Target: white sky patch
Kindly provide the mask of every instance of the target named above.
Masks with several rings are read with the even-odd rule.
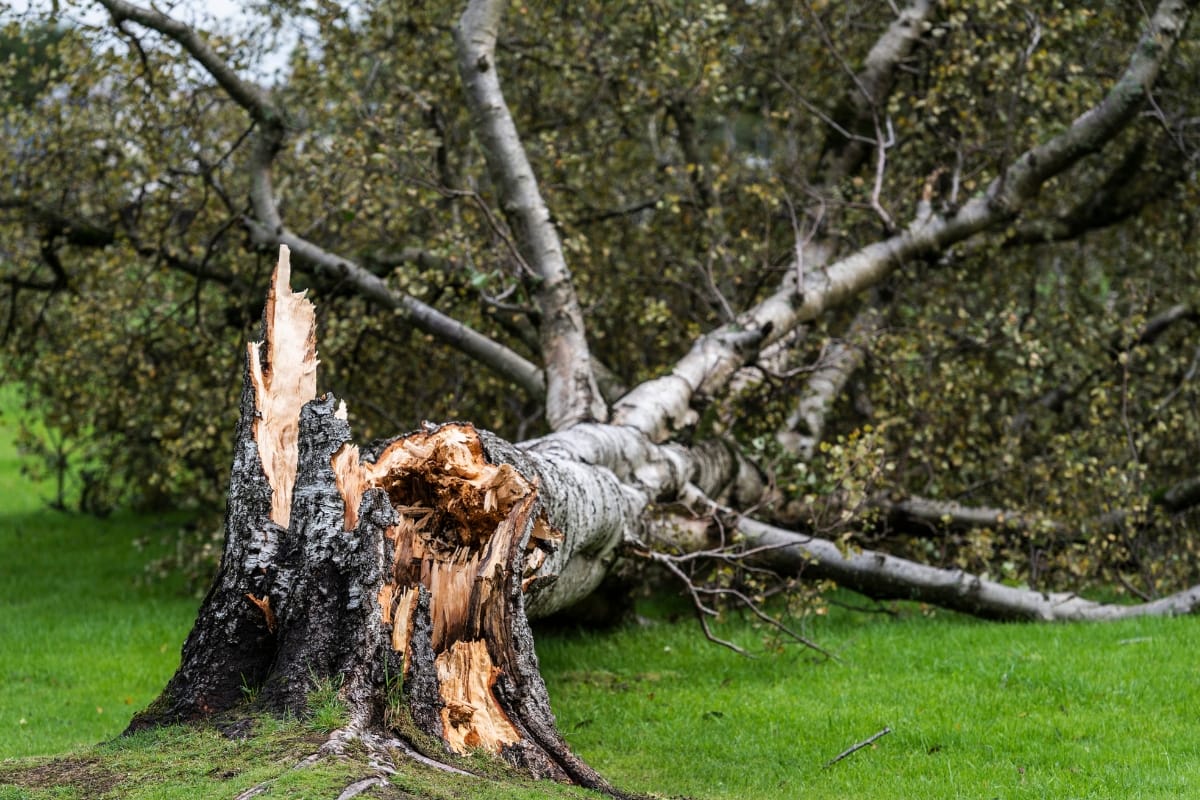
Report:
[[[176,0],[172,2],[153,3],[154,8],[202,31],[229,31],[242,27],[262,19],[252,10],[247,8],[247,3],[234,0]],[[45,0],[10,0],[6,3],[0,1],[0,25],[14,18],[29,20],[44,19],[55,10],[62,21],[87,28],[103,28],[111,24],[107,10],[97,2],[81,2]],[[246,76],[260,82],[268,83],[284,70],[290,52],[300,38],[299,26],[293,26],[291,30],[282,31],[269,42],[264,42],[265,50],[254,57],[255,66]],[[141,35],[152,36],[149,32],[133,23],[129,23],[130,29]],[[137,4],[151,7],[148,0],[132,0]]]

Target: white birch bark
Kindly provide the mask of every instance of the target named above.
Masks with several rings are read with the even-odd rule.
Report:
[[[1043,593],[1023,587],[1010,586],[956,569],[938,568],[872,550],[843,550],[829,540],[803,535],[744,518],[737,525],[750,547],[765,548],[758,557],[764,563],[783,572],[833,580],[840,585],[876,599],[899,599],[919,601],[947,609],[992,619],[1039,621],[1105,621],[1134,617],[1190,614],[1200,609],[1200,585],[1154,601],[1131,605],[1104,603],[1088,600],[1073,593]]]
[[[861,366],[865,357],[865,349],[878,332],[881,320],[879,311],[871,306],[857,314],[851,324],[845,340],[833,342],[823,356],[819,365],[809,378],[801,395],[786,419],[784,429],[776,436],[781,444],[790,452],[806,460],[810,459],[823,438],[827,418],[852,376]]]
[[[546,417],[552,429],[559,430],[579,422],[606,420],[607,409],[598,387],[586,338],[586,326],[560,241],[502,92],[495,57],[495,47],[502,13],[507,3],[502,0],[471,0],[455,31],[459,69],[479,140],[504,211],[516,235],[516,247],[539,281],[535,297],[541,315],[540,336],[546,376]]]

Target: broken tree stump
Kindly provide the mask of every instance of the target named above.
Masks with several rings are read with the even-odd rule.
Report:
[[[268,710],[304,714],[308,694],[325,680],[339,687],[354,730],[385,730],[401,718],[454,754],[484,749],[533,776],[551,778],[614,793],[609,784],[572,753],[557,730],[538,664],[525,607],[526,593],[550,580],[535,573],[563,538],[547,517],[532,457],[468,424],[429,425],[363,454],[352,440],[345,406],[329,394],[317,397],[315,316],[310,301],[290,288],[289,252],[283,246],[267,299],[262,340],[248,347],[225,529],[226,543],[218,573],[183,648],[181,664],[158,700],[134,719],[130,728],[201,719],[243,708],[250,688]]]

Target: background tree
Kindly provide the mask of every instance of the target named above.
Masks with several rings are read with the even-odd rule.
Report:
[[[110,497],[154,505],[216,501],[236,362],[280,244],[288,247],[318,306],[323,385],[345,401],[359,441],[435,418],[468,418],[521,446],[485,438],[471,450],[536,482],[546,521],[566,538],[553,548],[524,510],[522,536],[548,557],[509,564],[506,614],[549,613],[589,594],[620,555],[656,563],[683,580],[703,619],[715,598],[754,600],[765,589],[760,566],[783,578],[827,578],[877,597],[912,597],[985,616],[1054,619],[1191,611],[1197,590],[1170,593],[1195,580],[1196,350],[1194,38],[1185,31],[1193,3],[1068,10],[979,2],[822,5],[647,3],[615,12],[608,3],[509,8],[478,1],[461,8],[271,4],[252,28],[211,34],[159,12],[107,0],[108,22],[67,28],[43,61],[61,65],[32,106],[7,105],[3,241],[10,374],[26,383],[52,427],[97,449]],[[244,389],[223,567],[157,718],[205,714],[237,698],[240,675],[285,688],[295,666],[319,657],[322,671],[347,677],[364,722],[377,719],[381,628],[370,604],[336,645],[310,636],[322,615],[307,576],[323,575],[353,597],[377,598],[386,629],[396,631],[399,606],[421,616],[419,578],[372,568],[340,551],[332,534],[357,527],[380,544],[396,522],[372,487],[388,489],[394,510],[435,507],[392,469],[382,448],[302,484],[345,504],[338,521],[315,518],[287,469],[263,485],[261,475],[348,441],[331,403],[281,405],[282,427],[300,425],[300,455],[266,455],[254,421],[278,390],[255,374],[253,356]],[[297,25],[300,37],[285,71],[254,77],[263,44]],[[1055,593],[1100,581],[1154,602],[1116,607]],[[221,623],[246,664],[223,664],[208,646]],[[505,672],[537,698],[535,665]],[[305,325],[277,335],[269,347],[306,341]],[[512,643],[487,638],[494,664]],[[302,544],[264,546],[263,530]],[[547,738],[540,751],[572,775]],[[270,372],[293,357],[260,356]]]

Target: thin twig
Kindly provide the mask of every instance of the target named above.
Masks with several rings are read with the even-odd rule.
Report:
[[[883,130],[877,121],[875,127],[877,158],[875,177],[870,203],[871,207],[881,219],[888,233],[894,233],[896,229],[893,219],[883,206],[880,200],[883,182],[886,170],[887,158],[886,154],[888,149],[895,144],[895,132],[889,116],[886,120],[887,138],[883,137]]]
[[[727,648],[741,655],[751,658],[755,657],[744,649],[732,642],[721,638],[712,633],[707,617],[712,616],[717,616],[717,612],[704,604],[696,586],[688,576],[668,557],[659,557],[663,554],[651,553],[651,556],[657,561],[665,566],[682,581],[690,595],[704,634],[709,641]]]
[[[856,752],[872,744],[880,738],[892,732],[890,728],[885,726],[882,730],[878,732],[866,739],[853,745],[829,761],[824,766],[826,769]]]
[[[762,610],[754,600],[734,588],[699,585],[678,565],[705,553],[694,553],[676,556],[652,550],[643,546],[633,551],[639,555],[664,566],[683,583],[691,598],[705,636],[710,641],[728,648],[742,655],[754,657],[741,647],[712,633],[708,623],[708,617],[718,617],[718,612],[704,602],[702,595],[733,597],[759,619],[787,636],[796,642],[834,661],[841,661],[838,657],[806,637],[796,632],[776,618]],[[740,565],[738,556],[718,551],[706,551],[712,558]],[[755,548],[752,552],[761,552],[772,547]],[[743,553],[739,557],[743,558],[749,553]]]

